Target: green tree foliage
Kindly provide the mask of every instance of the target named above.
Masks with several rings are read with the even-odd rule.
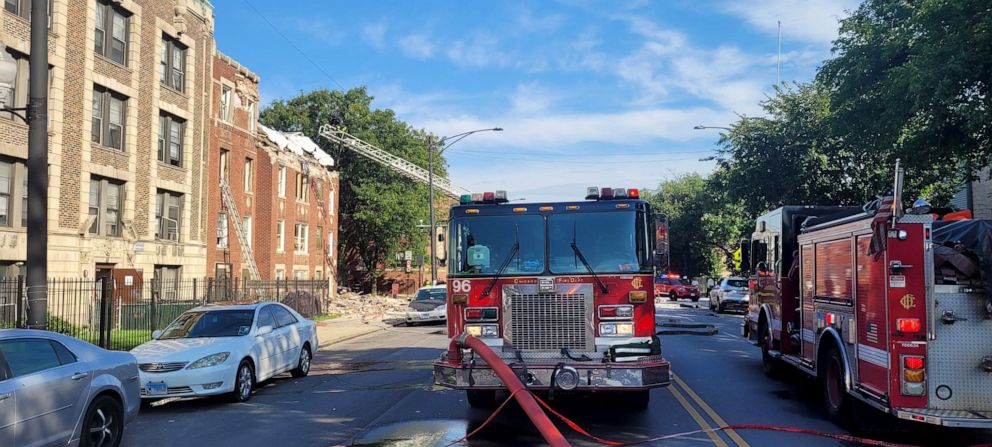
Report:
[[[817,81],[830,90],[831,122],[834,134],[841,135],[848,146],[880,154],[877,158],[890,162],[901,157],[907,168],[907,190],[927,192],[946,199],[948,192],[961,178],[992,162],[992,43],[992,11],[987,0],[868,0],[841,23],[839,36],[834,45],[834,58],[826,62],[817,75]]]
[[[427,221],[427,188],[368,158],[329,142],[318,135],[319,126],[337,121],[352,135],[418,165],[426,167],[427,157],[425,142],[427,135],[398,119],[392,110],[372,109],[372,98],[363,86],[343,92],[322,89],[304,93],[292,99],[275,101],[261,113],[260,119],[265,125],[282,131],[303,132],[334,158],[340,174],[339,227],[339,278],[354,272],[359,265],[364,268],[363,281],[373,287],[380,267],[396,252],[407,250],[422,254],[427,242],[426,231],[416,226]],[[436,157],[436,172],[445,176],[444,160]]]

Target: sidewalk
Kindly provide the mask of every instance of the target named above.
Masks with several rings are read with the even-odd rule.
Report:
[[[330,345],[382,330],[391,326],[381,321],[371,321],[363,322],[361,316],[346,316],[335,319],[319,322],[317,322],[317,335],[320,348],[325,348]]]

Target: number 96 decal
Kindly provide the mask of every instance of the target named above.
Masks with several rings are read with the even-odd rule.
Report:
[[[452,283],[452,292],[457,293],[467,293],[471,291],[471,281],[467,280],[453,280]]]

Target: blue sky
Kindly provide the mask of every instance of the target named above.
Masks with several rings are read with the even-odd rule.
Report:
[[[740,114],[760,114],[758,103],[776,83],[776,22],[782,20],[782,81],[808,81],[829,53],[839,20],[858,0],[732,0],[602,1],[568,0],[535,2],[515,1],[324,1],[215,0],[217,47],[261,75],[263,103],[317,88],[347,88],[366,84],[378,107],[395,109],[401,119],[442,136],[479,128],[502,126],[506,131],[475,134],[446,151],[452,182],[473,191],[507,189],[511,197],[537,201],[581,199],[587,185],[653,188],[662,180],[686,172],[710,173],[714,163],[698,161],[713,152],[718,130],[692,130],[694,125],[727,126]]]

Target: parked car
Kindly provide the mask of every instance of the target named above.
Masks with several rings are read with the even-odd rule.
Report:
[[[108,351],[74,338],[46,331],[14,329],[1,329],[0,334],[0,446],[33,446],[78,445],[82,447],[114,447],[120,445],[125,426],[136,418],[140,407],[138,367],[134,356],[128,353]]]
[[[281,303],[264,302],[244,305],[207,305],[194,308],[182,314],[163,330],[153,332],[153,340],[134,348],[131,352],[138,360],[142,399],[227,395],[233,402],[243,402],[249,399],[256,384],[281,373],[289,371],[293,377],[304,377],[309,373],[312,357],[318,346],[315,323]]]
[[[406,315],[406,324],[409,326],[417,323],[437,321],[441,322],[446,321],[447,314],[446,301],[446,286],[430,286],[419,289],[410,303]]]
[[[655,296],[668,296],[670,301],[675,301],[680,298],[688,298],[695,302],[699,301],[700,294],[697,286],[682,282],[678,275],[671,274],[662,276],[657,279],[655,285]]]
[[[747,279],[739,277],[726,277],[721,279],[720,283],[710,294],[710,299],[709,308],[719,313],[728,310],[746,311],[748,307],[750,297],[748,287]]]

